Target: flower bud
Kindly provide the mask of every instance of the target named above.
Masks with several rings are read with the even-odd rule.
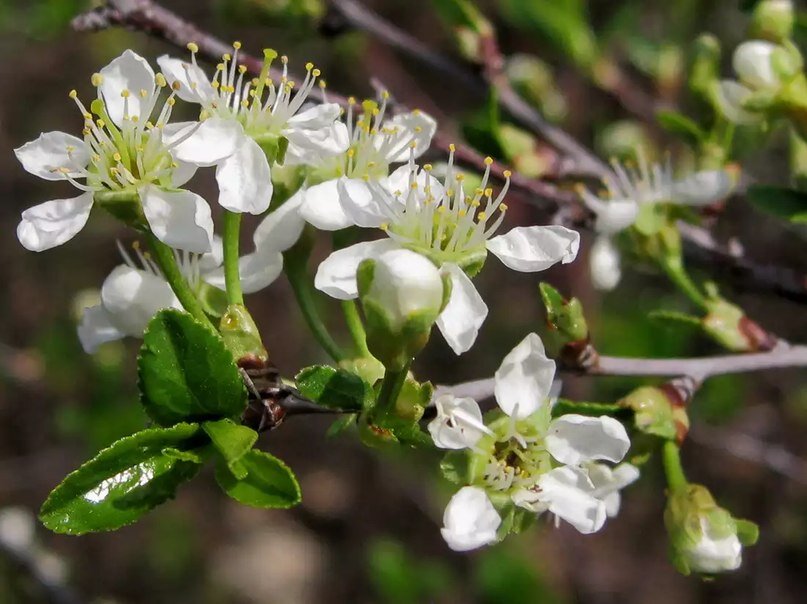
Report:
[[[778,46],[767,41],[761,40],[750,40],[739,45],[735,50],[732,61],[733,67],[742,83],[752,88],[771,88],[778,87],[781,81],[774,69],[772,58]]]
[[[614,289],[621,279],[620,255],[618,250],[610,238],[601,236],[597,238],[591,250],[589,261],[592,280],[594,287],[601,290],[610,290]]]
[[[705,486],[694,484],[688,484],[684,487],[673,491],[669,494],[664,519],[670,540],[672,560],[681,573],[688,574],[692,572],[710,574],[735,570],[741,565],[743,545],[752,545],[757,541],[758,531],[757,526],[748,521],[737,520],[726,510],[718,506]]]
[[[367,259],[360,264],[357,275],[359,294],[367,322],[367,343],[371,353],[383,363],[387,369],[398,370],[426,344],[432,327],[448,300],[450,285],[431,261],[419,254],[406,249],[395,249],[383,253],[376,259]]]
[[[720,344],[729,350],[737,352],[748,352],[770,350],[775,346],[776,342],[775,338],[758,324],[747,317],[742,309],[719,297],[712,297],[707,301],[708,313],[702,320],[703,331]]]
[[[597,362],[597,354],[589,341],[589,333],[587,323],[582,305],[577,298],[564,299],[558,291],[546,283],[542,283],[538,286],[546,309],[547,319],[547,331],[545,340],[551,354],[558,357],[564,365],[572,367],[585,367]]]
[[[674,440],[680,443],[687,434],[689,427],[689,422],[683,401],[675,389],[666,384],[659,387],[651,386],[638,387],[617,403],[621,406],[633,410],[636,428],[642,432],[670,440]]]
[[[794,12],[792,0],[763,0],[762,2],[758,2],[753,12],[749,32],[752,37],[768,40],[779,43],[791,37],[794,23]]]

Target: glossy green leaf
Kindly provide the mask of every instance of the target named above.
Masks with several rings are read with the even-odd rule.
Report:
[[[178,424],[172,427],[147,429],[117,441],[67,476],[63,482],[52,491],[40,510],[40,518],[45,526],[57,533],[78,534],[116,529],[135,521],[151,509],[173,497],[178,486],[193,477],[201,466],[201,458],[191,450],[206,442],[197,424]]]
[[[374,394],[371,386],[355,374],[348,371],[327,366],[312,366],[302,369],[295,378],[298,389],[303,396],[325,407],[336,409],[360,411],[374,400]]]
[[[301,499],[300,487],[293,472],[280,460],[265,452],[253,448],[238,461],[246,472],[244,478],[238,479],[224,464],[218,464],[216,470],[216,479],[221,488],[231,497],[242,504],[260,508],[289,508],[299,503]]]
[[[216,450],[224,460],[235,477],[243,480],[247,474],[247,470],[240,461],[246,453],[250,451],[257,440],[258,436],[257,432],[245,426],[237,424],[228,419],[224,419],[216,421],[206,422],[201,426],[210,438]]]
[[[174,309],[167,309],[159,312],[151,321],[144,335],[144,340],[138,359],[138,371],[141,400],[149,416],[161,425],[167,426],[183,421],[239,417],[245,408],[247,397],[243,382],[233,358],[218,335],[209,328],[199,323],[188,314]]]
[[[758,208],[766,212],[795,223],[807,223],[807,193],[786,188],[764,185],[751,185],[748,190],[748,198]]]

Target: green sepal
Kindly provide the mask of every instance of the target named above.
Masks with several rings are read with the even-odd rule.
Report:
[[[197,292],[197,296],[204,311],[208,315],[214,317],[220,317],[226,312],[228,304],[227,296],[225,291],[202,281]]]
[[[738,539],[743,546],[751,546],[756,544],[759,538],[759,526],[755,523],[751,521],[743,519],[735,519]]]
[[[296,385],[301,395],[324,407],[349,411],[360,411],[371,406],[375,397],[372,386],[354,373],[343,369],[338,369],[328,366],[318,365],[304,368],[299,372],[295,378]]]
[[[247,401],[245,386],[231,354],[218,334],[186,313],[173,309],[164,309],[156,314],[147,327],[138,359],[138,378],[141,400],[148,415],[158,424],[167,426],[186,421],[201,421],[226,417],[237,419],[245,409]]]
[[[269,454],[252,448],[239,461],[239,467],[243,472],[243,478],[236,477],[227,465],[220,461],[216,467],[215,478],[222,490],[235,500],[245,505],[260,508],[291,508],[301,501],[300,487],[293,472],[280,460]]]
[[[268,354],[264,346],[257,326],[245,306],[238,304],[233,304],[228,306],[220,321],[219,329],[225,345],[235,359],[241,359],[245,357],[251,357],[263,360],[268,359]]]
[[[683,408],[674,408],[672,402],[664,391],[654,386],[643,386],[634,390],[616,404],[622,407],[633,410],[635,426],[639,431],[668,440],[675,440],[681,434],[685,434],[690,424]]]
[[[251,450],[258,438],[257,432],[245,426],[235,423],[227,418],[222,420],[205,422],[201,426],[209,437],[215,449],[228,466],[230,470],[237,479],[241,480],[246,477],[247,472],[240,460]]]
[[[65,478],[50,494],[42,506],[39,516],[44,525],[54,532],[77,535],[92,532],[113,530],[134,522],[151,509],[173,497],[178,486],[194,477],[201,466],[201,457],[191,450],[205,444],[205,439],[198,425],[183,423],[167,428],[151,428],[121,439],[104,449]]]

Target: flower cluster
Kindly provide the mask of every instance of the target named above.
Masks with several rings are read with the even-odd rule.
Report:
[[[428,427],[437,447],[463,452],[461,458],[449,456],[445,464],[451,477],[465,485],[453,497],[446,508],[442,533],[449,546],[460,552],[496,542],[519,524],[512,516],[537,515],[548,511],[586,535],[601,529],[607,516],[615,515],[619,507],[619,490],[638,478],[638,470],[627,462],[613,468],[602,462],[620,463],[631,444],[622,424],[609,416],[591,417],[575,414],[563,414],[553,418],[555,363],[546,357],[542,342],[536,334],[530,334],[505,357],[495,376],[495,398],[499,408],[484,420],[478,404],[472,399],[444,395],[436,399],[437,415]],[[502,525],[504,517],[510,517],[507,526]]]

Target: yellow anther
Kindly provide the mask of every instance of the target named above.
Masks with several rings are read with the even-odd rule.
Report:
[[[175,105],[176,101],[176,99],[172,97],[169,97],[166,101],[166,103],[167,105],[172,107]]]
[[[508,179],[511,177],[512,173],[510,170],[504,170],[503,173],[504,178]]]
[[[325,89],[327,85],[325,80],[323,79],[321,79],[318,84],[321,89]]]
[[[84,128],[82,131],[83,136],[88,136],[91,134],[91,130],[87,128]],[[98,161],[97,159],[96,161]]]
[[[116,162],[120,162],[122,159],[122,157],[120,153],[117,152],[113,154],[113,158]]]
[[[349,98],[348,96],[347,102],[349,105],[353,105],[356,104],[356,101],[355,97],[351,96]]]
[[[198,52],[199,48],[197,44],[193,42],[189,42],[186,46],[186,47],[190,52],[194,54]]]
[[[179,81],[175,81],[171,84],[171,88],[175,91],[176,91],[180,90],[181,86],[181,84]]]
[[[168,84],[167,83],[166,79],[162,73],[158,72],[155,77],[155,81],[158,87],[164,87]]]
[[[423,128],[420,126],[416,126],[414,129],[415,132],[418,133],[422,132]]]
[[[458,173],[455,178],[456,180],[456,181],[460,182],[464,180],[465,178],[465,174],[463,173]]]
[[[216,65],[216,70],[218,71],[222,71],[225,69],[225,65],[222,63],[220,63]]]
[[[487,216],[486,212],[482,211],[478,213],[477,217],[477,221],[481,222],[487,220]]]
[[[239,50],[242,46],[242,43],[239,41],[234,41],[232,45],[235,50]]]
[[[464,217],[467,213],[468,212],[464,209],[462,209],[458,212],[458,216],[461,218]]]
[[[288,56],[284,55],[283,55],[280,57],[281,61],[284,65],[288,63]]]
[[[449,151],[453,153],[454,151],[455,153],[456,149],[455,144],[451,143],[449,146]]]
[[[434,167],[430,164],[424,164],[423,166],[423,170],[428,172],[432,170],[433,168]]]
[[[321,70],[319,69],[313,69],[311,73],[312,73],[313,77],[319,77],[321,74]]]
[[[381,92],[381,97],[382,99],[387,100],[390,98],[390,94],[389,91],[385,90]]]
[[[411,113],[416,116],[418,116],[422,113],[420,109],[413,109]]]
[[[142,97],[140,98],[145,98],[149,95],[148,94],[147,90],[143,89],[142,88],[139,92],[139,95]]]
[[[97,122],[96,121],[98,127],[102,129],[105,127],[105,123],[103,119],[98,119]]]
[[[92,85],[96,87],[100,86],[103,82],[103,76],[99,73],[94,73],[91,77],[91,81]]]
[[[211,85],[214,90],[218,90],[220,88],[220,84],[218,81],[215,81],[211,82]]]
[[[135,240],[132,244],[132,248],[136,251],[139,250],[140,246],[140,244],[139,240]]]
[[[417,182],[413,182],[410,184],[410,188],[413,190],[417,190],[418,188],[418,184]]]
[[[489,187],[484,190],[484,195],[488,197],[491,197],[493,193],[493,189]]]
[[[310,72],[314,67],[313,63],[311,62],[309,62],[305,64],[305,69]]]
[[[83,114],[83,118],[86,120],[88,120],[92,121],[92,115],[88,112],[84,112]]]
[[[68,96],[73,99],[77,98],[77,91],[74,89],[70,91]]]
[[[123,89],[120,94],[121,97],[126,98],[130,97],[131,94],[129,90],[127,89]]]
[[[222,59],[225,63],[231,61],[232,58],[230,54],[229,53],[225,53],[222,55]]]
[[[349,148],[346,153],[349,158],[353,158],[355,154],[355,149],[353,148]]]
[[[414,141],[412,141],[409,145],[410,149],[416,149],[417,145],[418,144]]]
[[[500,211],[503,213],[507,211],[508,207],[505,203],[501,203],[499,206]]]
[[[493,158],[489,156],[484,158],[484,163],[487,167],[488,166],[492,165],[493,161]]]
[[[247,70],[246,66],[244,65],[239,65],[238,70],[240,74],[244,74]]]
[[[382,223],[379,228],[383,231],[387,231],[389,228],[389,223]]]

